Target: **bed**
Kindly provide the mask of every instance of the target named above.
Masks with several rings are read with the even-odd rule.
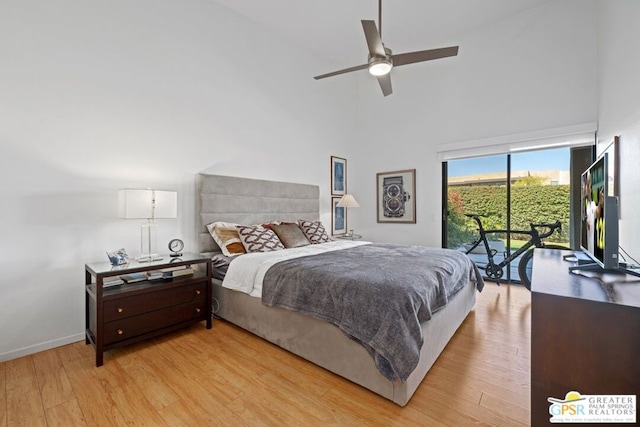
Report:
[[[416,367],[404,380],[390,379],[381,373],[373,358],[367,349],[346,335],[337,327],[323,320],[283,308],[264,305],[261,299],[242,292],[224,288],[220,279],[213,279],[214,312],[218,316],[301,357],[368,389],[401,406],[405,406],[437,358],[476,302],[476,283],[470,281],[452,297],[446,306],[433,314],[430,320],[419,324],[425,344],[419,350],[419,359]],[[209,233],[206,225],[218,221],[246,224],[260,224],[275,220],[296,222],[300,219],[319,220],[319,187],[314,185],[281,182],[215,175],[199,174],[196,179],[196,205],[199,252],[213,255],[221,251]]]

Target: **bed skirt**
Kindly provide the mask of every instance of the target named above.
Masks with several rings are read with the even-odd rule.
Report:
[[[263,305],[260,299],[240,292],[223,288],[220,281],[213,279],[214,314],[313,363],[339,375],[388,399],[401,406],[406,405],[437,358],[475,304],[476,298],[476,288],[472,282],[456,294],[443,309],[434,314],[431,320],[422,323],[424,341],[418,365],[405,382],[387,380],[377,369],[373,359],[366,349],[350,339],[334,325],[321,320],[285,309]]]

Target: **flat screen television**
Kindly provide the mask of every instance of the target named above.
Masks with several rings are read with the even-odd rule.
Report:
[[[581,232],[581,249],[601,268],[607,270],[617,270],[619,265],[618,258],[618,198],[610,194],[611,186],[607,184],[609,180],[608,167],[608,153],[603,153],[581,176],[582,211]]]

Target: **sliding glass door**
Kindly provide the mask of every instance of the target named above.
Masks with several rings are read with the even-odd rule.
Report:
[[[528,241],[531,236],[517,231],[530,229],[530,223],[550,223],[560,220],[563,226],[563,233],[550,236],[545,242],[569,246],[570,220],[570,148],[556,149],[456,160],[443,164],[443,181],[445,185],[443,246],[467,252],[478,237],[478,223],[467,215],[476,214],[485,228],[504,231],[487,234],[489,250],[493,255],[493,261],[498,264]],[[503,281],[520,281],[517,269],[520,258],[516,258],[499,272]],[[481,267],[487,266],[488,258],[486,246],[482,244],[471,250],[469,256]]]

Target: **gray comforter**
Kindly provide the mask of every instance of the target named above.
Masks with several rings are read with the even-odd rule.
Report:
[[[445,306],[450,298],[471,281],[475,282],[477,290],[481,291],[484,285],[480,272],[467,256],[461,252],[445,249],[385,244],[373,244],[283,261],[276,264],[267,271],[263,281],[262,302],[269,306],[278,306],[323,319],[337,326],[348,336],[365,347],[374,358],[379,371],[388,379],[405,381],[417,365],[423,341],[420,323],[429,320],[433,314]]]

